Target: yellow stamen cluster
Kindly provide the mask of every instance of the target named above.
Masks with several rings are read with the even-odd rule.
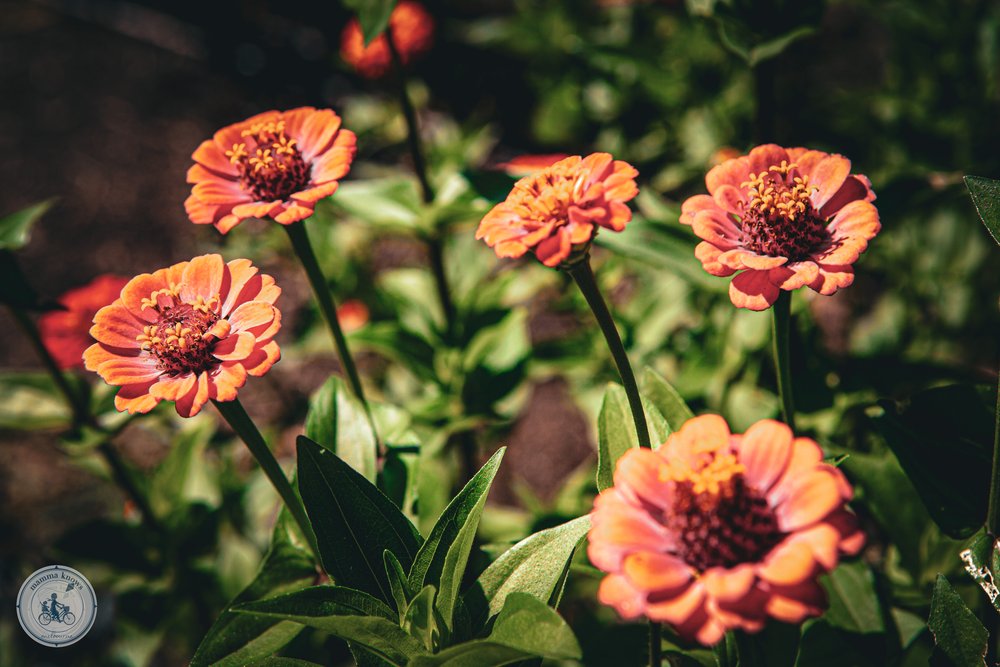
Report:
[[[156,323],[145,325],[141,333],[136,338],[141,350],[157,358],[157,367],[167,373],[176,374],[208,370],[218,362],[210,355],[216,341],[227,334],[230,328],[228,322],[220,319],[217,313],[221,301],[218,294],[207,299],[199,295],[194,303],[181,303],[177,287],[153,291],[149,297],[141,300],[142,308],[153,308],[159,315]]]
[[[797,165],[783,160],[780,165],[771,165],[767,170],[757,174],[751,173],[748,181],[742,182],[741,187],[749,188],[750,200],[748,208],[754,210],[767,217],[775,217],[779,216],[791,221],[806,213],[810,203],[809,198],[814,189],[808,185],[808,178],[804,176],[795,176],[788,182],[788,175]]]
[[[235,165],[240,175],[241,185],[258,200],[269,201],[282,199],[308,185],[309,170],[298,149],[298,141],[286,135],[286,124],[284,119],[279,118],[255,123],[240,131],[243,141],[235,143],[225,153],[231,164]]]
[[[671,481],[681,484],[689,485],[690,492],[695,495],[706,495],[716,497],[728,495],[732,490],[732,481],[745,471],[745,466],[738,461],[734,453],[720,450],[717,445],[698,443],[690,453],[691,460],[672,460],[660,470],[661,481]]]

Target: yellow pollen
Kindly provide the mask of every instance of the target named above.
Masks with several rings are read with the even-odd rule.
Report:
[[[691,447],[683,458],[669,460],[659,471],[659,479],[663,482],[671,481],[689,486],[691,494],[698,496],[709,496],[703,500],[710,504],[714,503],[719,497],[728,495],[732,490],[732,483],[736,477],[743,474],[746,468],[726,446],[708,441],[698,441]]]
[[[746,207],[767,217],[779,216],[792,221],[808,210],[809,199],[815,188],[808,186],[808,177],[796,176],[791,179],[791,183],[787,183],[787,176],[798,164],[784,161],[779,165],[771,165],[767,170],[757,174],[751,173],[749,180],[741,183],[741,187],[748,188],[750,200]]]
[[[232,150],[228,150],[224,153],[230,160],[231,164],[238,164],[243,159],[249,156],[248,152],[246,150],[246,143],[234,143]]]

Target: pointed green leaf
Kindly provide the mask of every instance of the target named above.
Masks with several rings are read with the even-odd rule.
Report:
[[[506,448],[500,448],[444,510],[413,562],[409,575],[410,590],[419,590],[428,585],[435,585],[438,590],[437,606],[447,627],[451,628],[455,606],[465,569],[489,490],[504,454]]]
[[[408,601],[410,597],[405,571],[399,561],[393,553],[387,550],[383,552],[383,559],[394,602],[399,613],[403,615],[408,605]]]
[[[512,593],[508,597],[488,637],[467,642],[453,646],[431,656],[420,656],[412,661],[408,667],[492,667],[537,657],[559,660],[578,660],[581,656],[581,649],[571,629],[557,613],[543,602],[526,593]]]
[[[264,618],[281,619],[322,630],[347,641],[360,644],[379,657],[396,665],[404,665],[410,657],[419,655],[424,652],[420,644],[400,628],[395,612],[379,600],[361,591],[338,586],[316,586],[290,594],[257,602],[249,603],[233,608],[236,612]]]
[[[1000,591],[997,587],[997,583],[1000,579],[1000,541],[983,531],[980,535],[971,542],[966,549],[961,552],[960,556],[965,566],[965,570],[983,591],[990,603],[1000,612]]]
[[[404,568],[410,567],[419,549],[420,539],[416,529],[391,501],[370,482],[334,454],[322,448],[305,436],[299,436],[298,443],[299,488],[308,514],[316,534],[323,566],[337,584],[359,589],[391,604],[393,596],[385,571],[383,554],[387,549],[395,554]]]
[[[600,491],[613,486],[613,474],[616,463],[629,449],[638,447],[638,440],[625,391],[619,384],[608,384],[598,419],[598,455],[597,486]]]
[[[859,634],[884,632],[885,628],[882,610],[875,587],[875,578],[869,566],[861,561],[840,564],[836,569],[821,579],[828,593],[829,601],[829,608],[824,618],[833,626]]]
[[[33,205],[4,217],[0,219],[0,249],[12,251],[21,249],[29,243],[32,226],[54,205],[55,199],[51,199]]]
[[[396,0],[344,0],[345,5],[356,12],[360,23],[366,46],[383,32],[388,25],[389,17],[396,4]]]
[[[590,528],[590,516],[583,516],[558,526],[531,535],[507,550],[480,575],[476,582],[463,596],[472,617],[473,627],[478,628],[502,609],[509,595],[517,592],[529,594],[554,606],[565,573],[580,542]]]
[[[436,589],[432,586],[426,586],[412,600],[406,610],[401,622],[402,628],[413,637],[421,642],[428,651],[433,652],[441,644],[441,630],[437,621],[435,606]]]
[[[330,377],[311,398],[305,425],[305,435],[318,444],[331,451],[373,483],[376,478],[376,442],[366,414],[362,405],[343,385],[338,377]]]
[[[966,605],[944,576],[939,574],[934,588],[928,625],[934,637],[936,651],[940,651],[957,667],[985,667],[988,633],[974,614]]]
[[[965,176],[965,182],[971,194],[977,213],[995,241],[1000,245],[1000,181],[976,176]]]
[[[294,658],[278,657],[270,657],[264,659],[248,663],[247,667],[323,667],[315,663]]]
[[[280,619],[247,616],[226,610],[222,613],[202,640],[191,662],[192,667],[212,665],[218,667],[241,667],[251,660],[268,656],[280,649],[301,632],[301,625]],[[307,587],[316,577],[316,567],[308,552],[295,544],[291,532],[291,522],[284,510],[275,529],[270,550],[253,582],[230,603],[230,607],[287,593]]]
[[[673,386],[665,379],[650,367],[646,367],[643,372],[640,384],[642,394],[656,407],[666,420],[671,430],[676,432],[687,420],[692,418],[694,414]]]

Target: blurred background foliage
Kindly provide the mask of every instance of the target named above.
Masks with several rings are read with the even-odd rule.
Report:
[[[515,539],[590,511],[597,417],[605,387],[617,377],[585,304],[565,276],[530,262],[501,262],[472,235],[479,218],[514,182],[493,165],[523,153],[608,151],[638,166],[642,191],[626,233],[599,237],[594,260],[636,368],[650,366],[672,382],[696,412],[721,412],[736,431],[778,413],[767,314],[733,309],[725,281],[705,274],[693,256],[694,238],[677,220],[683,198],[703,191],[706,169],[765,140],[843,153],[873,182],[884,229],[857,267],[856,285],[833,296],[796,295],[792,354],[801,431],[818,439],[857,485],[857,510],[872,536],[864,560],[830,578],[833,611],[806,627],[814,649],[825,644],[850,653],[843,665],[925,664],[933,644],[924,622],[936,573],[958,574],[957,543],[979,525],[986,501],[973,492],[960,507],[926,480],[984,488],[989,457],[967,443],[989,442],[989,397],[961,387],[990,384],[995,371],[1000,272],[961,180],[962,174],[1000,176],[1000,4],[986,0],[850,1],[428,0],[438,26],[434,47],[409,73],[438,197],[424,207],[410,169],[403,122],[391,83],[357,78],[336,55],[347,9],[300,0],[207,3],[44,0],[0,3],[3,162],[4,214],[59,196],[16,259],[42,299],[49,299],[103,271],[131,275],[212,250],[252,258],[284,288],[283,362],[240,396],[286,463],[310,408],[310,397],[337,368],[326,332],[280,231],[270,224],[248,223],[226,237],[188,224],[182,208],[189,154],[214,129],[267,108],[331,105],[359,135],[359,155],[349,178],[308,224],[323,268],[339,301],[360,300],[370,315],[350,333],[352,348],[401,450],[403,507],[427,530],[458,484],[502,443],[511,445],[484,518],[472,576]],[[114,447],[142,473],[158,523],[143,522],[110,483],[88,433],[68,428],[69,414],[5,312],[0,313],[0,592],[11,598],[27,573],[46,562],[68,562],[96,583],[103,607],[89,639],[54,656],[21,635],[10,606],[0,611],[0,665],[184,665],[217,615],[253,578],[274,524],[276,496],[232,434],[210,414],[179,421],[168,407],[115,426]],[[594,599],[598,576],[580,555],[561,610],[584,646],[586,664],[632,664],[622,647],[642,647],[643,627],[618,624]],[[333,665],[351,660],[343,644],[306,630],[286,653]],[[457,311],[447,324],[428,272],[427,242],[440,242]],[[102,420],[111,420],[108,389],[80,375]],[[973,609],[984,605],[970,582],[957,586]],[[927,459],[952,452],[955,458],[928,471]]]

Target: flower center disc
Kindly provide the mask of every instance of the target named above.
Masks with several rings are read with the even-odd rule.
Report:
[[[175,298],[154,293],[149,301],[159,314],[158,322],[146,326],[137,338],[142,350],[150,352],[157,360],[156,368],[167,374],[176,375],[191,373],[196,374],[213,369],[220,362],[211,354],[221,333],[220,329],[228,329],[228,322],[222,321],[209,305],[201,301],[197,304],[177,303]]]
[[[546,169],[538,173],[528,177],[523,184],[519,183],[514,191],[511,203],[518,215],[527,220],[534,220],[542,224],[568,221],[568,207],[582,197],[583,174]]]
[[[829,238],[829,233],[810,200],[812,190],[805,176],[792,176],[797,164],[782,161],[781,165],[771,165],[767,171],[750,175],[750,179],[740,185],[749,189],[750,199],[740,220],[745,247],[763,255],[787,257],[791,261],[806,259],[816,248]]]
[[[297,141],[285,136],[285,120],[271,120],[254,124],[240,133],[244,141],[234,144],[231,150],[226,151],[226,155],[238,169],[241,187],[259,201],[270,201],[287,199],[290,195],[305,188],[308,184],[310,176],[309,169],[296,146]]]

